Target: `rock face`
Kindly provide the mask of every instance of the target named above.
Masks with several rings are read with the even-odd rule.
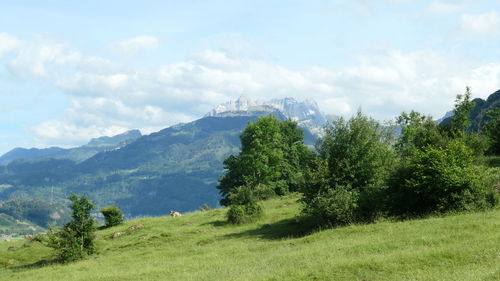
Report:
[[[267,101],[252,100],[246,96],[241,96],[235,101],[231,101],[220,104],[207,114],[205,116],[219,117],[223,117],[241,115],[248,115],[254,112],[270,112],[278,111],[286,117],[291,119],[297,122],[299,126],[309,129],[314,135],[320,135],[322,128],[327,122],[327,117],[320,111],[319,107],[315,101],[311,99],[307,99],[301,102],[289,97],[281,99],[274,99]]]

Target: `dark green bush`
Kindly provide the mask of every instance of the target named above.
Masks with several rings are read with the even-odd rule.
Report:
[[[495,204],[495,195],[493,190],[485,183],[480,171],[474,168],[472,164],[473,158],[473,152],[460,139],[452,141],[446,148],[439,148],[432,146],[428,146],[420,150],[415,151],[407,160],[402,163],[393,176],[390,185],[389,191],[390,196],[389,203],[391,211],[397,215],[415,216],[436,213],[487,208]]]
[[[247,186],[241,186],[236,188],[229,196],[230,199],[233,203],[230,207],[227,213],[227,218],[229,222],[235,224],[239,224],[248,223],[256,220],[262,216],[263,211],[259,204],[257,204],[256,196],[251,188]]]
[[[308,203],[308,208],[305,209],[306,213],[321,224],[333,226],[344,225],[355,222],[356,218],[358,196],[358,192],[352,191],[350,187],[342,186],[338,186],[335,188],[326,189],[318,194],[317,196]]]
[[[122,223],[123,223],[123,215],[121,210],[116,206],[107,206],[109,207],[102,208],[100,211],[103,215],[105,219],[105,227],[110,227],[118,225]]]
[[[261,206],[256,203],[252,204],[242,205],[231,205],[227,213],[227,218],[230,223],[235,224],[242,224],[252,222],[260,218],[263,212]]]

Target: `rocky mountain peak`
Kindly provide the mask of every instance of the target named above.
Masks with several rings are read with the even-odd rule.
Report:
[[[327,121],[326,116],[321,111],[317,103],[312,99],[307,99],[301,102],[291,97],[287,97],[280,99],[274,99],[267,101],[252,100],[247,95],[243,95],[234,101],[229,101],[216,106],[213,110],[206,114],[206,116],[219,117],[231,115],[247,115],[252,112],[260,112],[265,111],[270,112],[277,111],[281,112],[284,116],[298,122],[299,126],[305,127],[315,134],[320,134],[321,129]]]

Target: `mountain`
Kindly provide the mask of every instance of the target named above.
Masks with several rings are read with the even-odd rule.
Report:
[[[470,114],[469,117],[471,121],[471,130],[478,131],[484,123],[488,121],[488,118],[486,114],[489,110],[493,110],[500,107],[500,89],[490,95],[486,100],[479,98],[473,99],[472,101],[475,105]],[[451,111],[451,115],[449,111],[443,118],[438,120],[439,124],[446,125],[451,124],[452,120],[451,118],[453,115],[453,111]]]
[[[43,149],[33,148],[28,149],[24,148],[15,148],[4,154],[0,158],[0,165],[5,165],[14,160],[19,159],[31,159],[47,157],[53,156],[62,153],[67,150],[59,147],[51,147]]]
[[[230,101],[219,105],[204,116],[230,116],[248,114],[252,114],[252,112],[271,112],[278,111],[286,117],[296,121],[300,127],[306,128],[314,134],[319,136],[323,127],[329,119],[333,117],[328,117],[321,112],[316,102],[311,99],[307,99],[301,102],[289,97],[281,99],[273,99],[265,102],[256,100],[254,101],[243,95],[239,97],[236,101]]]
[[[118,205],[128,217],[165,214],[170,210],[186,211],[193,210],[206,203],[214,207],[218,205],[219,197],[218,191],[215,187],[223,171],[223,161],[228,155],[238,153],[240,148],[239,136],[248,123],[263,115],[272,114],[283,121],[288,118],[278,110],[267,110],[246,112],[240,115],[224,116],[209,116],[189,123],[176,125],[139,138],[134,141],[111,150],[102,151],[79,163],[69,159],[43,158],[27,160],[17,159],[0,169],[0,184],[10,188],[0,189],[0,200],[6,200],[35,198],[47,200],[53,199],[64,202],[70,193],[86,194],[100,207],[112,204]],[[305,134],[306,144],[312,145],[316,138],[306,129]],[[97,144],[101,142],[93,140],[89,144]]]
[[[59,159],[67,159],[79,162],[91,157],[97,153],[102,151],[116,149],[125,145],[142,136],[139,130],[131,130],[124,133],[110,137],[105,136],[93,139],[87,144],[82,146],[68,149],[57,147],[52,147],[43,149],[33,148],[28,149],[24,148],[15,148],[1,156],[0,157],[0,165],[5,165],[15,160],[22,159],[26,160],[29,159],[52,158]]]
[[[140,136],[138,131],[118,136],[93,139],[86,145],[72,150],[80,153],[85,149],[102,149],[89,158],[79,161],[69,157],[48,157],[32,159],[18,159],[0,167],[0,188],[0,201],[39,199],[50,202],[55,201],[61,204],[67,204],[67,198],[71,193],[86,194],[96,205],[97,209],[112,204],[119,206],[127,217],[159,215],[166,214],[169,210],[186,211],[196,210],[204,203],[216,208],[220,197],[216,185],[223,172],[223,160],[231,154],[237,154],[240,149],[240,135],[249,122],[257,120],[260,116],[272,114],[281,120],[292,119],[314,123],[323,122],[321,113],[314,102],[299,103],[292,99],[275,100],[266,104],[255,105],[248,101],[246,109],[242,98],[229,110],[223,110],[189,123],[179,124],[148,135]],[[316,142],[316,136],[305,127],[304,132],[305,144],[311,146]]]

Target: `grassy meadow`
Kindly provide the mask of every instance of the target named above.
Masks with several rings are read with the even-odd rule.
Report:
[[[124,224],[97,232],[98,253],[81,261],[64,265],[52,262],[52,250],[40,244],[22,239],[11,242],[0,242],[0,280],[209,280],[443,280],[500,280],[500,209],[478,212],[396,222],[384,221],[367,225],[354,225],[312,232],[296,218],[301,212],[297,194],[262,202],[267,216],[255,223],[239,226],[225,224],[225,209],[189,213],[177,218],[165,217],[146,218],[128,221]],[[129,230],[129,226],[143,224],[143,229]],[[122,236],[112,239],[111,235],[117,232],[126,232]]]

